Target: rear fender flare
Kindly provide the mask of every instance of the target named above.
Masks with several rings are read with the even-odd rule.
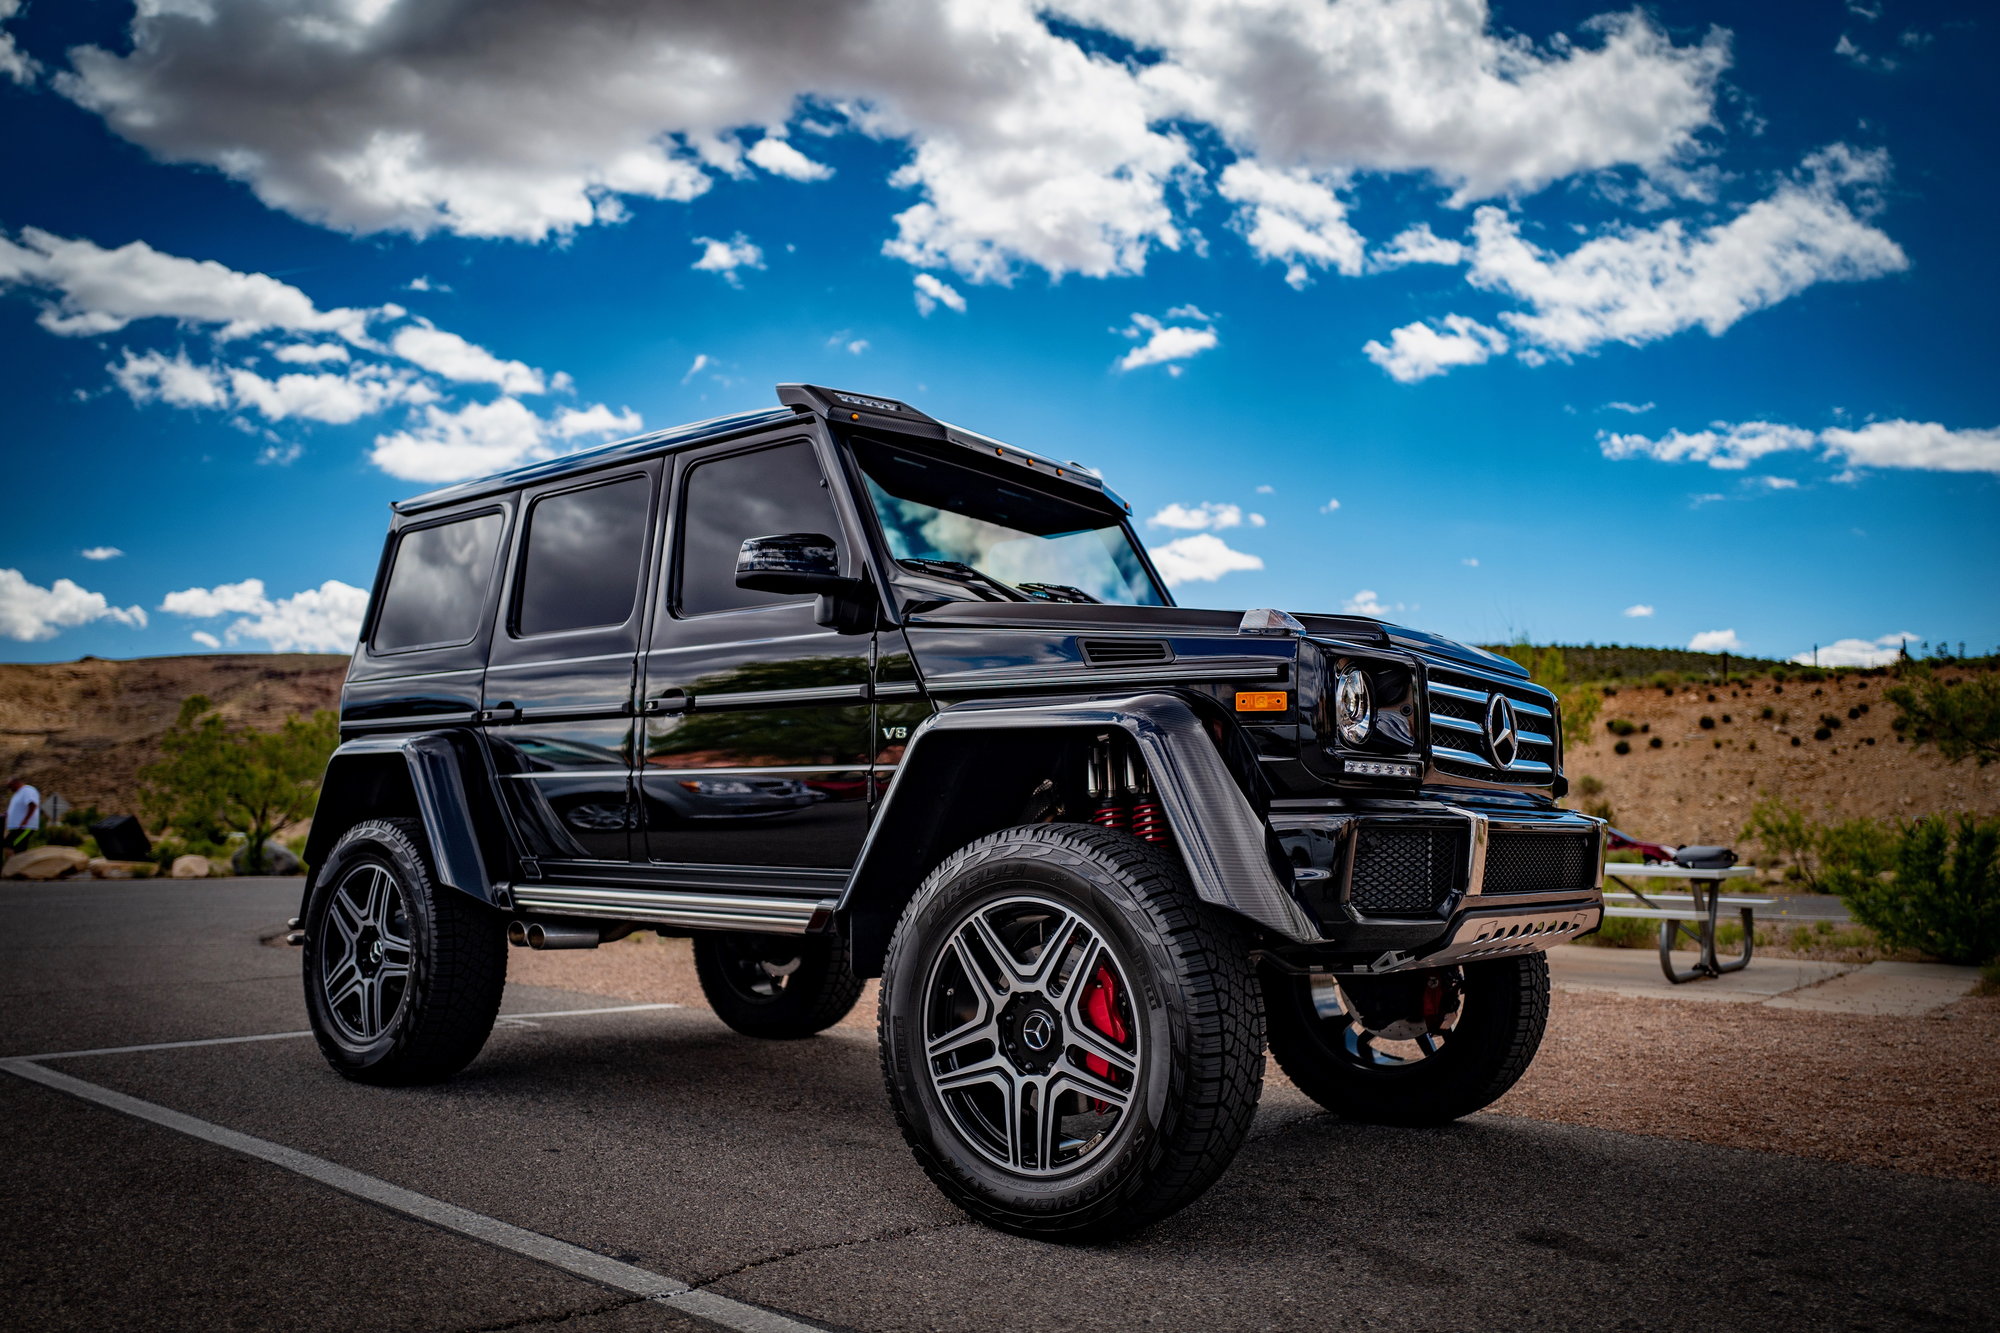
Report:
[[[1268,849],[1268,827],[1245,796],[1192,707],[1173,694],[1151,693],[1111,699],[974,702],[940,710],[922,723],[911,738],[838,906],[855,937],[856,961],[871,975],[897,912],[936,862],[957,848],[933,846],[935,828],[945,822],[938,802],[975,799],[966,782],[953,781],[973,747],[1008,733],[1122,730],[1133,739],[1144,761],[1196,891],[1203,900],[1240,915],[1289,941],[1317,940],[1319,931],[1275,873]]]
[[[492,878],[493,851],[504,844],[481,834],[498,814],[493,801],[484,798],[490,785],[479,780],[485,760],[476,739],[469,734],[444,731],[416,735],[365,737],[347,740],[335,750],[326,770],[304,857],[311,870],[305,892],[309,900],[319,869],[337,841],[354,825],[369,818],[401,816],[419,819],[424,829],[439,883],[495,906],[508,907],[506,886]]]

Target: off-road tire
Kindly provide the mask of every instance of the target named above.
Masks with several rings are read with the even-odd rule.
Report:
[[[1531,954],[1464,964],[1460,1018],[1437,1053],[1397,1069],[1366,1068],[1352,1061],[1339,1041],[1344,1026],[1321,1018],[1315,1010],[1308,982],[1294,975],[1267,972],[1265,980],[1270,1049],[1281,1069],[1301,1091],[1328,1110],[1348,1120],[1395,1126],[1432,1126],[1456,1120],[1490,1105],[1514,1085],[1535,1056],[1545,1030],[1549,1003],[1549,972],[1545,954]]]
[[[770,938],[718,932],[695,935],[693,951],[697,975],[710,1006],[726,1025],[744,1035],[768,1039],[798,1039],[812,1036],[834,1025],[853,1010],[865,983],[854,973],[845,940],[832,936]],[[738,968],[748,954],[760,948],[797,957],[799,963],[773,995],[758,994],[745,986]]]
[[[407,819],[372,819],[356,825],[341,837],[319,870],[305,912],[304,989],[313,1031],[327,1063],[348,1080],[375,1085],[413,1085],[443,1081],[475,1059],[492,1029],[504,989],[507,957],[504,920],[492,909],[436,881],[420,823]],[[323,983],[333,932],[326,919],[334,892],[360,867],[384,867],[396,879],[407,914],[412,962],[399,1007],[375,1041],[356,1042],[336,1024]]]
[[[1236,922],[1198,900],[1178,857],[1125,833],[1082,824],[1044,824],[1007,829],[966,845],[931,872],[904,910],[889,947],[881,989],[879,1033],[885,1084],[902,1131],[923,1170],[952,1201],[979,1221],[1019,1234],[1055,1240],[1097,1240],[1134,1230],[1188,1205],[1221,1175],[1247,1136],[1260,1092],[1264,1065],[1262,1011],[1246,935]],[[973,906],[1024,887],[1077,911],[1116,952],[1130,979],[1145,1045],[1130,1127],[1121,1124],[1106,1153],[1072,1176],[1042,1181],[998,1170],[966,1146],[938,1100],[925,1064],[922,988],[935,952]]]

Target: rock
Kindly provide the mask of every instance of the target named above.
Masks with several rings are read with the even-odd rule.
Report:
[[[194,854],[184,854],[175,858],[169,870],[169,877],[176,879],[196,879],[209,877],[212,871],[211,861],[207,857]]]
[[[88,863],[88,871],[94,878],[112,880],[152,878],[158,870],[154,863],[147,861],[120,861],[100,857],[91,859]]]
[[[90,859],[80,850],[72,847],[48,845],[22,852],[10,857],[0,869],[0,876],[12,879],[49,880],[85,873]]]
[[[271,875],[295,875],[303,873],[304,867],[299,857],[273,838],[265,844],[264,866],[260,873]],[[231,868],[238,874],[251,874],[248,865],[248,847],[237,850],[231,860]]]

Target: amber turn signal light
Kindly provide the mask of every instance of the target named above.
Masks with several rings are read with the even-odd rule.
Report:
[[[1235,698],[1235,710],[1242,712],[1284,711],[1288,706],[1288,697],[1285,691],[1267,691],[1265,692],[1237,692]]]

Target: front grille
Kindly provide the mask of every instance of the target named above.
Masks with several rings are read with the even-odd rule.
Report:
[[[1544,788],[1552,785],[1559,766],[1554,700],[1547,692],[1526,682],[1501,684],[1427,658],[1431,762],[1439,775],[1513,787]],[[1515,706],[1517,729],[1522,738],[1511,766],[1503,769],[1495,763],[1483,731],[1487,708],[1494,690],[1505,693]]]
[[[1596,835],[1589,833],[1535,833],[1495,830],[1489,834],[1482,893],[1492,895],[1578,891],[1590,889],[1596,881]]]
[[[1363,824],[1356,839],[1349,900],[1356,911],[1366,915],[1403,916],[1436,915],[1446,900],[1463,884],[1468,854],[1468,831],[1465,826],[1407,827],[1390,828]]]

